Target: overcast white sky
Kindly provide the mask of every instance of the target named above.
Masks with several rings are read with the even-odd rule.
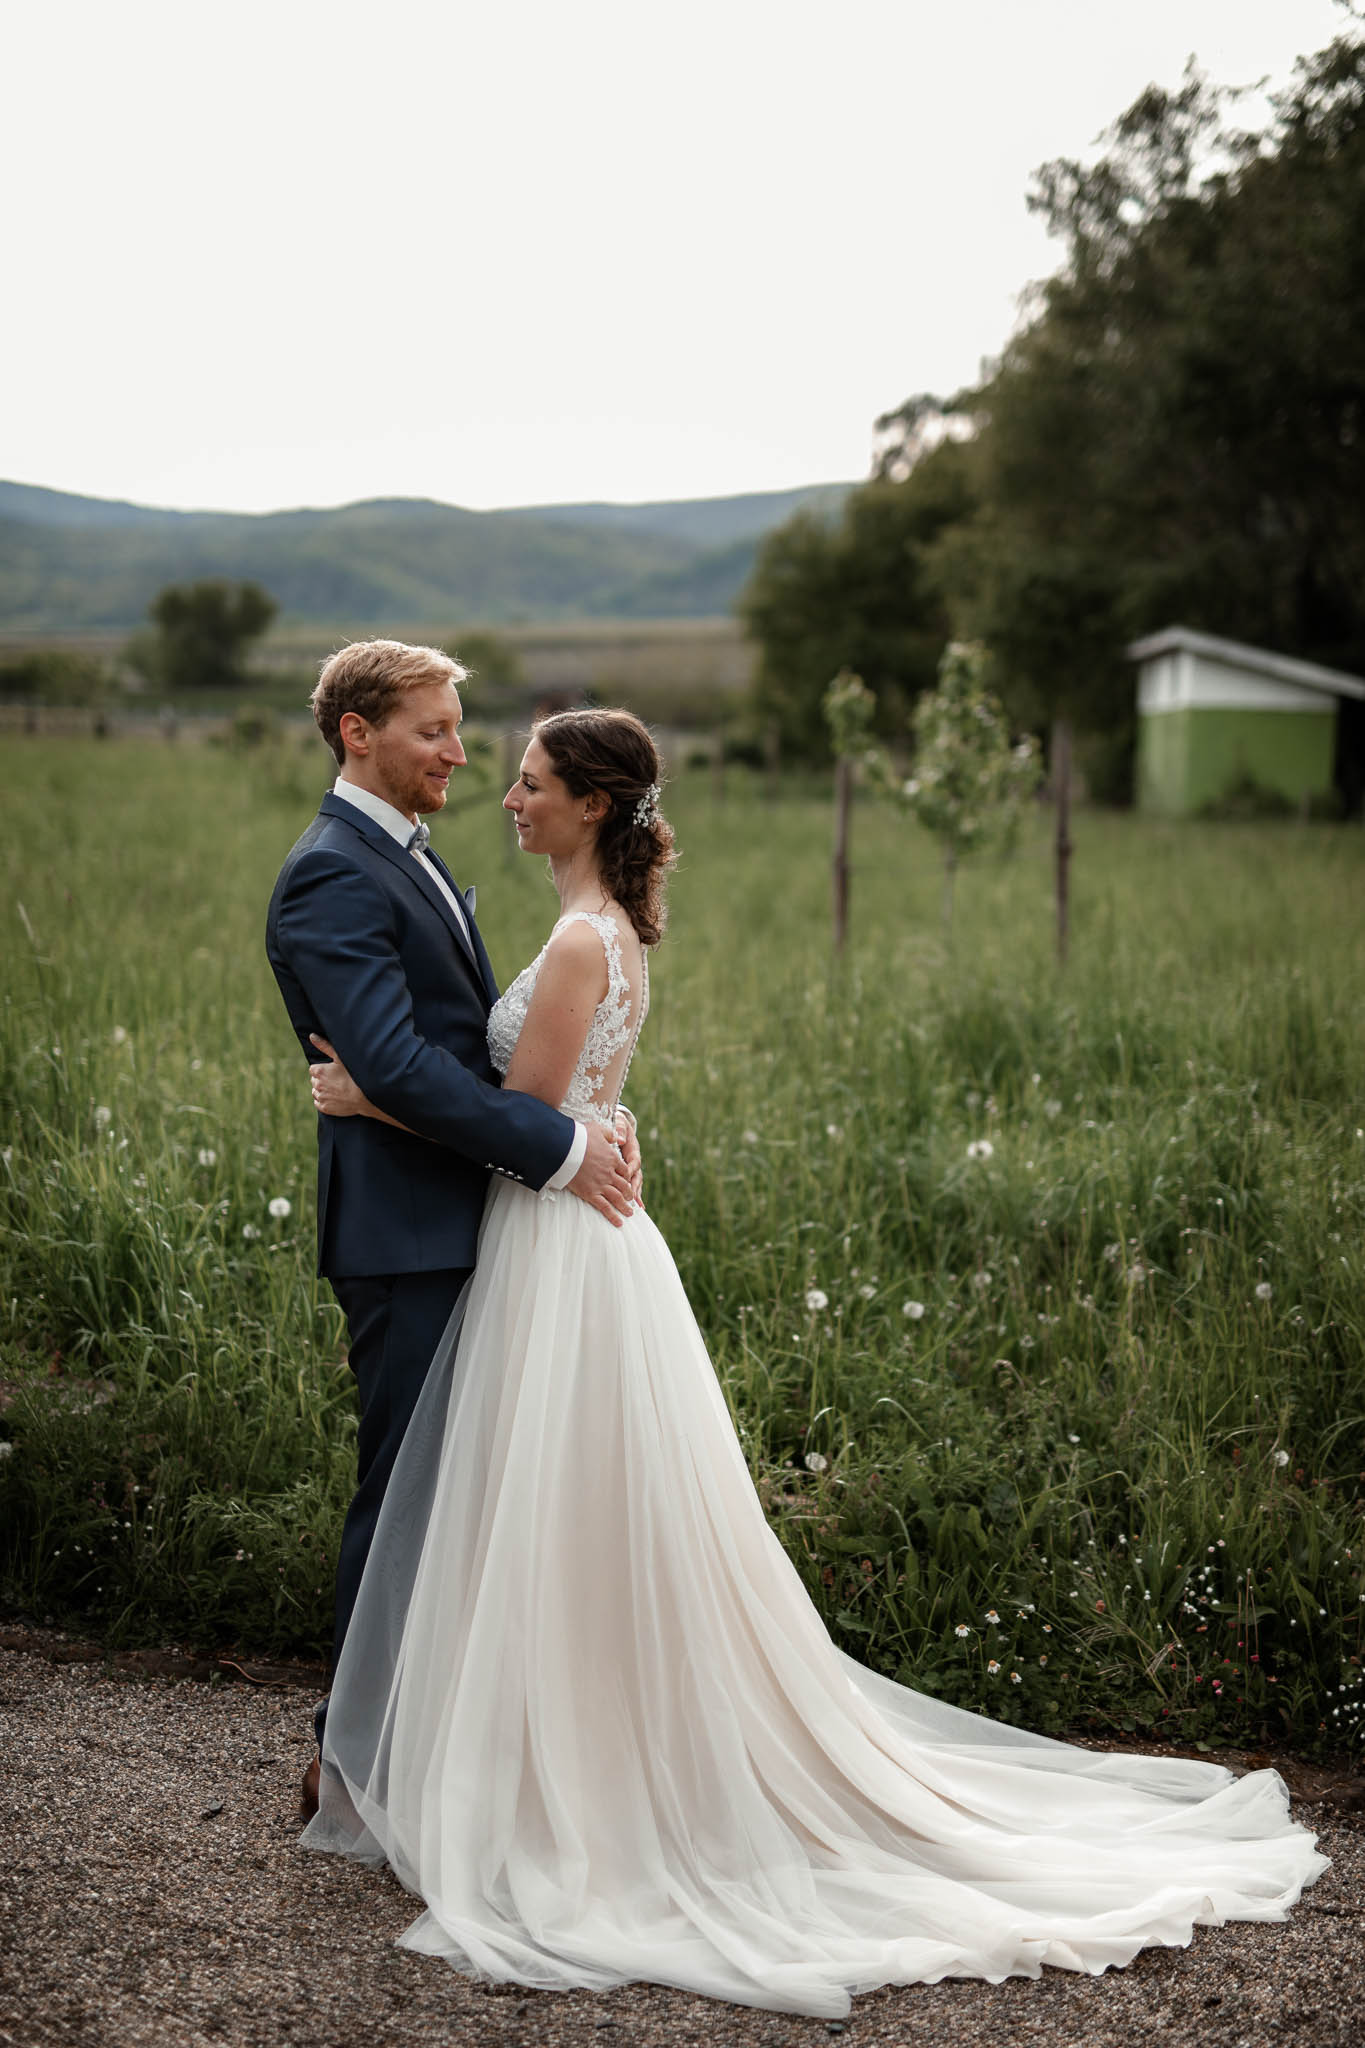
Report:
[[[0,41],[7,82],[0,164],[5,189],[0,476],[171,506],[258,510],[402,494],[475,505],[712,495],[863,475],[875,416],[914,391],[957,389],[1007,337],[1024,284],[1054,267],[1057,254],[1023,204],[1029,173],[1047,157],[1080,153],[1150,80],[1175,85],[1190,52],[1221,82],[1288,81],[1295,60],[1347,25],[1333,0],[488,0],[231,0],[48,0],[12,11]]]

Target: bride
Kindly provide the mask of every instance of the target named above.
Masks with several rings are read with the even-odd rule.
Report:
[[[668,1247],[643,1209],[617,1230],[587,1206],[497,1178],[486,1202],[476,1271],[452,1316],[390,1486],[330,1698],[319,1811],[302,1842],[389,1865],[426,1906],[401,1943],[483,1977],[554,1989],[648,1979],[745,2004],[837,2017],[855,1993],[883,1985],[1122,1967],[1144,1946],[1187,1944],[1196,1923],[1280,1919],[1327,1866],[1272,1770],[1237,1777],[1214,1763],[1093,1753],[954,1709],[875,1674],[837,1651],[764,1515]],[[648,732],[630,713],[592,710],[556,714],[538,723],[507,798],[522,850],[548,855],[562,910],[546,944],[492,1010],[488,1045],[508,1084],[609,1126],[648,1003],[647,950],[660,939],[672,834],[658,812],[659,761]],[[331,1115],[378,1114],[338,1064],[313,1068],[318,1105]]]

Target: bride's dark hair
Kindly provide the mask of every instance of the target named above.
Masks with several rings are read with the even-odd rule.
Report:
[[[555,772],[576,798],[601,793],[609,804],[598,828],[597,849],[604,888],[623,907],[643,945],[657,944],[666,923],[665,881],[675,859],[673,831],[657,807],[663,767],[647,726],[625,709],[593,709],[558,711],[536,722],[532,735],[543,745]]]

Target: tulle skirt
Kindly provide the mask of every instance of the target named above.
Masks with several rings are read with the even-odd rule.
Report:
[[[741,2003],[833,2017],[873,1986],[1121,1967],[1144,1945],[1187,1944],[1196,1923],[1280,1919],[1326,1866],[1273,1770],[1237,1777],[1213,1763],[1092,1753],[955,1709],[875,1675],[837,1651],[762,1512],[728,1410],[666,1244],[643,1211],[618,1230],[571,1196],[548,1202],[504,1179],[489,1194],[476,1273],[451,1319],[390,1486],[328,1709],[321,1807],[303,1844],[386,1862],[426,1907],[401,1942],[481,1977],[552,1989],[651,1980]]]

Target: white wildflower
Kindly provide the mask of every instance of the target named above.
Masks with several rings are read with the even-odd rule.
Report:
[[[916,1300],[906,1300],[902,1306],[902,1313],[904,1317],[916,1321],[922,1319],[926,1311],[925,1304]]]
[[[747,1129],[742,1134],[742,1142],[747,1145],[753,1146],[758,1144],[759,1140],[758,1134],[755,1130]]]
[[[117,1024],[113,1029],[111,1035],[112,1043],[117,1046],[126,1043],[129,1035],[125,1027]]]
[[[268,1204],[268,1213],[273,1219],[282,1220],[290,1215],[292,1208],[292,1204],[286,1196],[278,1196],[271,1199]]]
[[[251,1241],[259,1239],[261,1233],[258,1226],[248,1222],[242,1226],[242,1236],[244,1240]]]
[[[111,1122],[113,1113],[110,1107],[103,1105],[99,1105],[94,1108],[93,1115],[93,1120],[97,1128],[106,1128]]]
[[[1278,1467],[1282,1468],[1288,1465],[1290,1461],[1289,1453],[1282,1448],[1275,1450],[1272,1454],[1272,1462]]]
[[[198,1162],[201,1166],[210,1167],[217,1163],[217,1153],[213,1148],[205,1147],[198,1150]]]
[[[969,1142],[967,1149],[967,1155],[970,1160],[989,1160],[993,1155],[994,1147],[991,1141],[983,1138]]]
[[[960,1639],[966,1639],[971,1633],[969,1626],[962,1624],[958,1624],[955,1629],[956,1636]]]
[[[1273,1288],[1270,1282],[1263,1280],[1256,1284],[1254,1291],[1256,1299],[1266,1303],[1273,1298]]]
[[[1001,1666],[998,1660],[990,1659],[986,1667],[988,1675],[996,1675],[1000,1671]]]
[[[840,1140],[843,1136],[843,1131],[842,1127],[834,1123],[830,1123],[825,1126],[827,1136],[832,1140]]]
[[[809,1471],[819,1474],[828,1469],[828,1460],[825,1455],[817,1451],[806,1452],[804,1459],[804,1464]]]
[[[12,1441],[8,1440],[0,1440],[0,1460],[6,1459],[12,1456],[14,1447]]]
[[[828,1308],[828,1296],[825,1291],[817,1287],[812,1286],[805,1294],[805,1307],[812,1313],[818,1313]]]
[[[1000,1618],[998,1612],[993,1608],[986,1611],[985,1620],[992,1625],[999,1625]]]
[[[877,1291],[875,1286],[869,1283],[863,1283],[858,1290],[859,1296],[865,1300],[870,1300],[874,1299]]]

